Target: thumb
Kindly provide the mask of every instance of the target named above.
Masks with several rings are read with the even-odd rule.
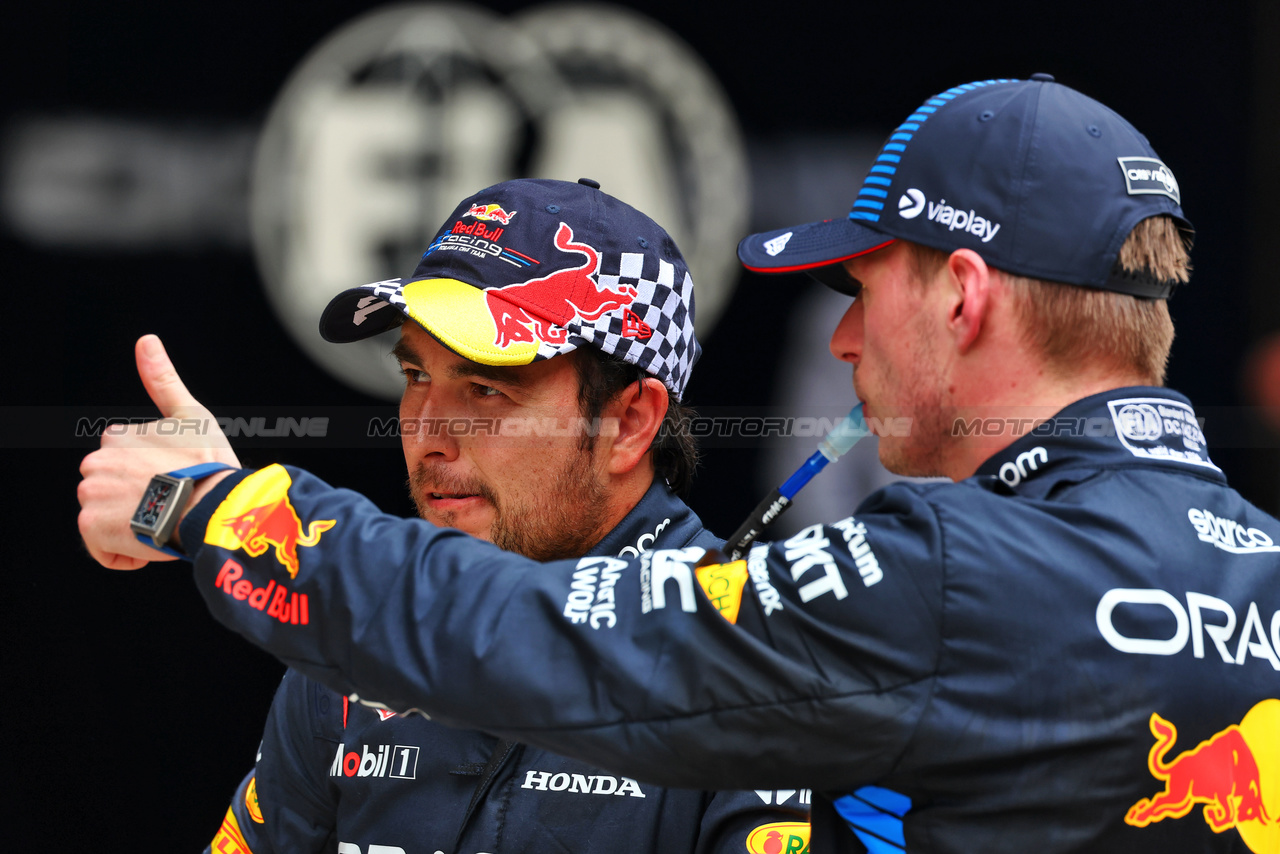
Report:
[[[205,409],[188,391],[171,362],[159,338],[149,333],[138,340],[135,350],[138,372],[144,386],[163,417],[191,416],[204,413]]]

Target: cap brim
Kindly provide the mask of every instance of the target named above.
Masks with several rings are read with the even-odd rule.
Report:
[[[393,328],[407,318],[417,323],[443,345],[464,358],[481,364],[501,366],[530,364],[539,354],[539,342],[525,332],[529,340],[508,340],[505,347],[498,346],[499,335],[494,312],[502,313],[515,308],[492,289],[486,291],[456,279],[437,278],[416,280],[391,280],[348,290],[333,299],[323,313],[320,324],[321,336],[330,342],[345,343],[370,337]],[[571,337],[555,348],[562,351],[575,348]],[[517,324],[516,331],[524,329]]]
[[[841,218],[794,226],[751,235],[743,239],[738,246],[738,256],[744,267],[755,272],[770,274],[805,272],[837,290],[849,292],[848,277],[834,276],[821,269],[882,248],[893,242],[894,238],[849,218]]]

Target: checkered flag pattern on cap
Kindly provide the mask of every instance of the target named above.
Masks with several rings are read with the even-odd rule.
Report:
[[[559,347],[541,344],[538,356],[545,358],[571,350],[583,342],[635,365],[663,382],[680,399],[701,349],[694,336],[692,301],[692,278],[688,272],[665,260],[641,253],[622,253],[615,266],[608,257],[603,258],[597,279],[600,286],[615,291],[627,285],[638,293],[630,306],[607,312],[594,322],[576,321],[568,325],[569,341]],[[616,274],[604,271],[618,269]]]

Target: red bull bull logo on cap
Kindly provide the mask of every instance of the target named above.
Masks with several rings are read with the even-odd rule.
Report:
[[[1176,726],[1153,712],[1149,724],[1156,741],[1149,752],[1148,767],[1153,776],[1166,784],[1163,791],[1135,803],[1125,816],[1126,823],[1142,828],[1162,820],[1183,818],[1199,805],[1203,805],[1203,819],[1216,834],[1235,828],[1252,852],[1280,852],[1280,699],[1267,699],[1254,706],[1239,724],[1233,724],[1189,750],[1185,750],[1170,761],[1165,761],[1177,738]]]
[[[481,220],[497,222],[505,226],[510,224],[512,218],[516,215],[517,211],[506,212],[499,204],[488,203],[473,204],[465,215]]]
[[[599,271],[601,252],[587,244],[575,242],[572,228],[561,221],[554,239],[554,246],[561,251],[584,255],[583,264],[520,283],[484,290],[485,302],[495,326],[494,346],[505,349],[514,344],[542,342],[553,345],[565,344],[568,333],[564,327],[575,321],[596,321],[606,312],[629,307],[637,297],[637,289],[625,284],[615,291],[600,287],[594,277]]]
[[[298,548],[317,545],[322,533],[334,527],[337,520],[312,521],[306,529],[289,499],[290,477],[282,466],[272,465],[247,477],[237,485],[215,511],[206,528],[205,543],[233,551],[242,549],[251,556],[258,557],[274,546],[276,559],[287,568],[291,577],[296,578],[299,570]]]

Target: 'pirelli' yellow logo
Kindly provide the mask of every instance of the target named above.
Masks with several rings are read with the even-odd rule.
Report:
[[[735,625],[739,615],[744,590],[748,575],[747,563],[744,559],[726,564],[717,564],[699,567],[694,571],[699,583],[711,603],[728,622]]]

